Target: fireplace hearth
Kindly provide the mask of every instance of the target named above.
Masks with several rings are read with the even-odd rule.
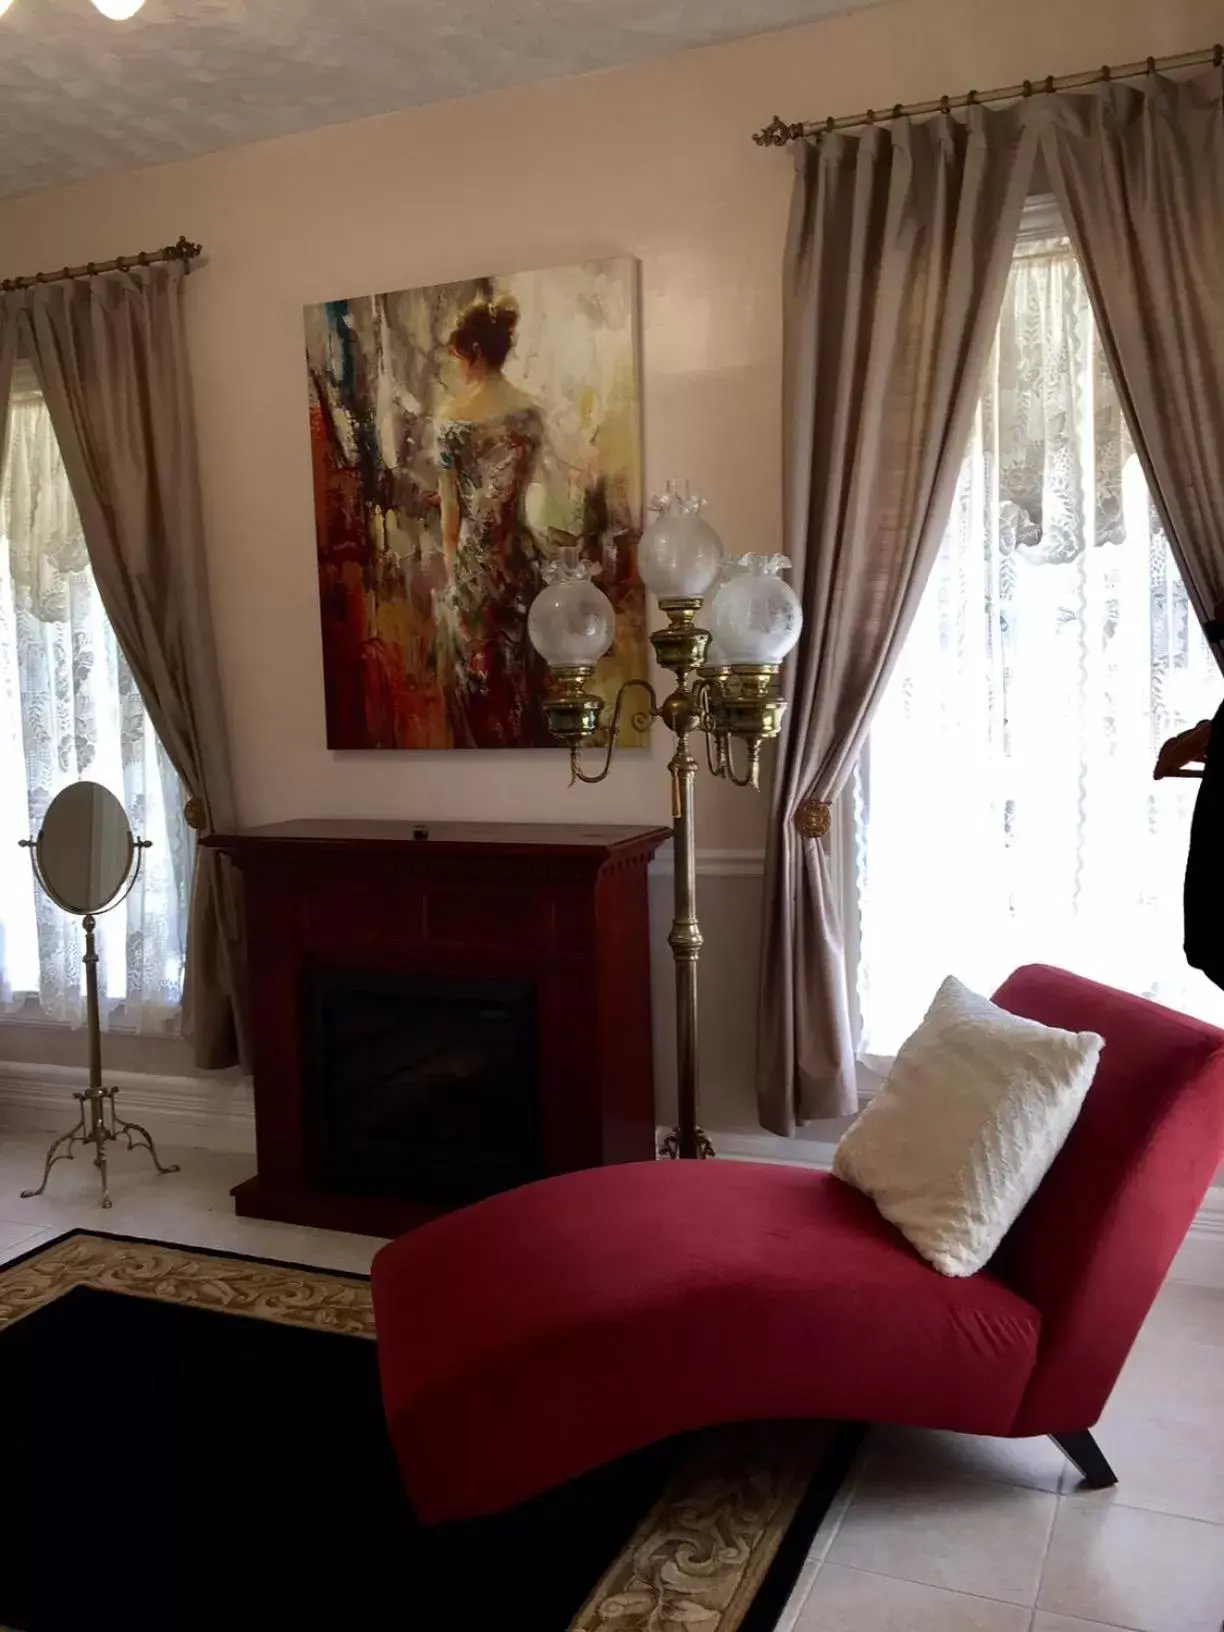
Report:
[[[668,829],[570,825],[436,824],[320,820],[291,822],[202,840],[230,858],[241,870],[246,913],[258,1172],[234,1189],[236,1210],[250,1216],[391,1236],[465,1203],[541,1176],[654,1156],[656,1118],[653,1093],[647,867]]]

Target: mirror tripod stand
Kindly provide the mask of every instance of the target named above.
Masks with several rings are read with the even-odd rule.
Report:
[[[76,1125],[53,1142],[47,1152],[40,1185],[20,1193],[25,1200],[43,1194],[55,1162],[73,1158],[75,1144],[94,1149],[93,1164],[100,1173],[103,1208],[111,1208],[107,1162],[107,1144],[126,1137],[128,1151],[146,1147],[159,1174],[178,1172],[178,1166],[162,1164],[147,1128],[121,1119],[115,1109],[116,1088],[103,1086],[96,930],[97,915],[120,904],[134,887],[140,872],[143,853],[152,843],[133,837],[122,805],[108,790],[95,783],[81,782],[62,790],[50,804],[37,839],[18,842],[29,851],[36,879],[49,898],[64,910],[83,919],[89,1085],[73,1094],[80,1108]]]

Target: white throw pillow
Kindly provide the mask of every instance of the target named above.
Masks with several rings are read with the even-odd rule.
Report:
[[[922,1023],[901,1047],[887,1081],[841,1140],[832,1169],[839,1178],[870,1196],[879,1210],[937,1270],[949,1276],[970,1276],[986,1263],[1041,1182],[1074,1125],[1097,1067],[1104,1039],[1092,1032],[1071,1033],[1011,1014],[949,977],[941,986]]]

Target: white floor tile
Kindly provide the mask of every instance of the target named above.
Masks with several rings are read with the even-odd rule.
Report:
[[[1220,1377],[1224,1370],[1224,1346],[1163,1338],[1157,1341],[1141,1337],[1120,1377],[1108,1405],[1104,1422],[1108,1423],[1115,1413],[1155,1417],[1194,1426],[1219,1423],[1221,1415]]]
[[[181,1172],[158,1175],[146,1151],[118,1149],[110,1163],[111,1209],[101,1208],[99,1178],[88,1155],[79,1153],[70,1161],[55,1165],[43,1196],[22,1200],[19,1191],[38,1183],[49,1137],[29,1132],[6,1138],[0,1148],[0,1257],[8,1241],[38,1241],[76,1229],[141,1237],[365,1274],[382,1242],[373,1237],[236,1217],[229,1190],[254,1171],[254,1159],[247,1155],[158,1146],[163,1163],[179,1163]]]
[[[970,1476],[1055,1493],[1062,1489],[1068,1465],[1065,1457],[1048,1438],[1005,1439],[889,1426],[874,1429],[870,1437],[866,1463],[868,1471],[892,1475],[916,1474],[925,1478]]]
[[[1028,1609],[825,1563],[821,1568],[795,1625],[795,1632],[1028,1632],[1030,1617]]]
[[[1039,1611],[1033,1620],[1032,1632],[1130,1632],[1130,1629],[1115,1626],[1111,1627],[1099,1622],[1092,1622]]]
[[[1224,1616],[1224,1529],[1210,1524],[1076,1496],[1061,1497],[1038,1602],[1043,1610],[1142,1632],[1219,1632]]]
[[[827,1558],[830,1563],[1031,1607],[1035,1601],[1058,1498],[1052,1494],[964,1475],[924,1478],[913,1472],[902,1475],[866,1469]]]
[[[1224,1525],[1224,1354],[1218,1372],[1216,1410],[1210,1415],[1203,1411],[1195,1421],[1172,1421],[1111,1408],[1096,1431],[1097,1439],[1120,1481],[1113,1491],[1084,1496],[1093,1501],[1113,1500],[1121,1504]]]
[[[0,1263],[19,1256],[32,1249],[41,1239],[48,1238],[55,1232],[41,1228],[31,1228],[27,1223],[0,1221]]]
[[[1145,1323],[1141,1341],[1168,1339],[1178,1343],[1205,1343],[1224,1348],[1224,1293],[1217,1289],[1179,1282],[1166,1282],[1159,1295]]]

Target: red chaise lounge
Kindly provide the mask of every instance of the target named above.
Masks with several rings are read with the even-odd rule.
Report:
[[[730,1162],[646,1163],[573,1173],[499,1196],[421,1228],[380,1251],[372,1274],[385,1409],[406,1486],[420,1516],[431,1523],[500,1510],[662,1437],[713,1424],[752,1419],[857,1419],[1008,1436],[1053,1435],[1091,1483],[1114,1480],[1090,1432],[1224,1153],[1224,1031],[1057,970],[1036,965],[1016,972],[995,997],[1007,1009],[1064,1029],[1097,1031],[1107,1040],[1096,1079],[1065,1148],[987,1269],[968,1279],[946,1279],[920,1258],[866,1198],[831,1176],[791,1167]]]

